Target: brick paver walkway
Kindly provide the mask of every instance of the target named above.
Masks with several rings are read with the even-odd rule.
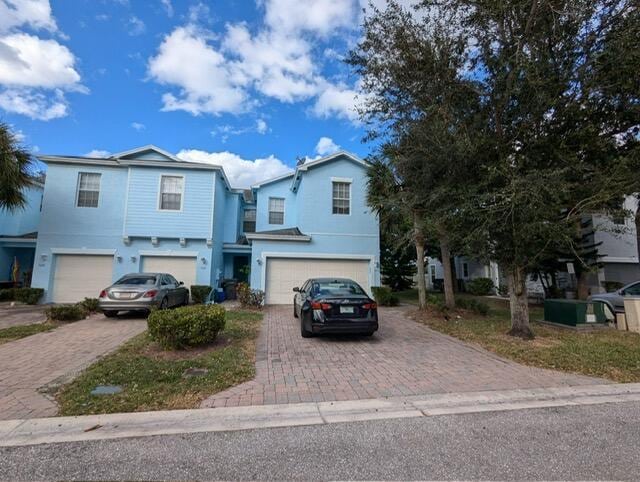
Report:
[[[422,394],[494,390],[607,383],[603,380],[524,366],[501,358],[493,354],[434,331],[407,318],[405,307],[382,309],[380,315],[380,330],[372,337],[320,337],[304,339],[300,336],[299,321],[293,318],[291,306],[267,308],[258,345],[256,366],[257,374],[254,380],[214,395],[203,402],[203,407],[273,404],[318,401],[348,400]]]
[[[44,313],[46,306],[40,305],[31,306],[27,305],[19,305],[11,307],[9,303],[0,303],[0,329],[9,328],[9,327],[26,325],[38,323],[42,323],[46,321],[46,317]]]
[[[96,314],[85,320],[65,325],[48,332],[38,334],[0,345],[0,420],[54,416],[57,412],[57,405],[49,398],[37,390],[53,383],[70,379],[98,358],[111,351],[127,340],[146,329],[145,319],[107,319],[102,315]]]

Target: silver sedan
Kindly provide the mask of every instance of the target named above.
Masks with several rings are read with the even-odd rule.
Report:
[[[182,282],[177,281],[172,275],[165,273],[132,273],[124,276],[109,287],[101,291],[99,298],[99,307],[106,317],[115,317],[119,311],[149,311],[154,308],[165,309],[170,307],[187,305],[189,301],[189,291]]]

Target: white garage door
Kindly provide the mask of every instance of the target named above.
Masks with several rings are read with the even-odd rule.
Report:
[[[52,301],[58,303],[69,303],[81,301],[86,297],[95,298],[99,296],[100,291],[112,284],[113,255],[55,255],[55,262]]]
[[[191,285],[196,285],[196,257],[151,256],[143,256],[142,270],[145,272],[158,272],[171,274],[178,281],[182,281],[186,287],[190,289]]]
[[[352,279],[362,286],[366,291],[370,292],[369,279],[369,260],[356,260],[297,258],[267,258],[266,275],[266,304],[291,304],[294,295],[292,291],[293,287],[300,287],[307,279],[317,277],[343,277]]]

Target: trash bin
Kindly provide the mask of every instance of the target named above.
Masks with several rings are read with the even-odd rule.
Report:
[[[633,332],[640,333],[640,297],[629,297],[625,296],[624,301],[625,314],[626,322],[626,326],[627,330]]]
[[[603,324],[607,321],[603,310],[601,306],[596,306],[590,302],[578,300],[556,299],[546,299],[544,302],[544,321],[575,327],[588,324]]]

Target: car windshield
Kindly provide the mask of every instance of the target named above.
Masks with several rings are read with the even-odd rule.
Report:
[[[334,280],[332,281],[313,281],[311,289],[311,295],[314,296],[320,295],[321,296],[330,296],[334,297],[358,295],[366,295],[366,294],[359,285],[354,282],[347,280]]]
[[[122,278],[115,283],[117,285],[156,285],[156,276],[137,276],[135,277],[128,277]]]

